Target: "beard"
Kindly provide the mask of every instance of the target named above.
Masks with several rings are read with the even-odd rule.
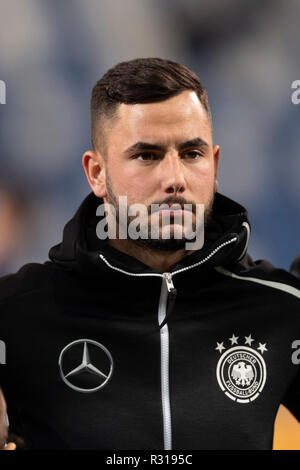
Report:
[[[174,252],[185,248],[186,243],[193,243],[196,239],[196,234],[193,240],[182,234],[183,227],[179,228],[181,232],[181,236],[178,236],[178,229],[176,230],[175,225],[169,232],[168,238],[164,238],[162,235],[163,228],[161,228],[159,236],[152,237],[147,235],[151,233],[151,223],[147,220],[144,224],[140,225],[140,237],[134,239],[128,236],[128,240],[137,245],[146,249],[157,251]],[[113,190],[111,180],[109,176],[108,170],[106,167],[106,177],[107,199],[108,203],[112,205],[115,209],[116,215],[116,219],[119,229],[126,233],[129,226],[136,218],[136,216],[131,216],[127,214],[127,226],[123,226],[122,222],[119,215],[119,209],[118,198]],[[179,205],[188,204],[192,207],[192,214],[196,215],[196,204],[181,197],[170,196],[163,201],[151,203],[160,205],[165,204],[181,204]],[[215,192],[213,189],[208,204],[204,211],[204,231],[211,221]],[[192,222],[192,229],[195,234],[197,229],[195,222]],[[148,206],[148,215],[151,215],[151,208]]]

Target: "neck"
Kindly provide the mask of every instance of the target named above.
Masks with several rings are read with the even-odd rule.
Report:
[[[136,244],[129,240],[110,239],[109,244],[116,249],[124,253],[137,259],[146,265],[154,269],[158,272],[162,273],[169,272],[175,264],[176,264],[181,260],[187,255],[192,253],[194,251],[186,251],[184,248],[176,251],[168,251],[156,250],[142,246]]]

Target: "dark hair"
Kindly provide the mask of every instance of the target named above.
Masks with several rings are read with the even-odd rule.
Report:
[[[199,78],[196,74],[186,67],[170,60],[166,60],[159,58],[142,58],[120,63],[106,72],[106,74],[97,82],[92,91],[91,100],[91,136],[94,149],[100,146],[99,141],[103,136],[103,120],[114,117],[117,108],[120,103],[131,104],[159,102],[179,94],[186,90],[192,90],[196,92],[199,99],[206,111],[211,122],[211,114],[206,90],[202,85]]]

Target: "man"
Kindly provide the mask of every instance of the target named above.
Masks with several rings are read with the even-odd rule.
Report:
[[[72,220],[65,226],[62,243],[50,249],[50,262],[26,265],[16,274],[2,278],[0,285],[1,334],[7,350],[7,364],[1,366],[1,381],[8,404],[8,412],[12,431],[23,436],[27,448],[108,449],[272,449],[274,420],[280,403],[284,403],[296,416],[300,418],[297,341],[300,337],[299,281],[290,274],[263,261],[253,262],[246,252],[250,232],[246,209],[217,192],[219,147],[213,143],[211,116],[206,92],[197,76],[187,68],[170,61],[150,58],[124,62],[109,70],[93,89],[91,104],[93,149],[83,155],[83,166],[93,192],[85,199]],[[205,235],[203,248],[187,248],[188,234],[177,216],[190,219],[190,228],[201,228],[196,211],[202,205],[204,209]],[[129,208],[138,203],[147,209],[139,220],[140,236],[125,237],[131,231],[124,228],[138,220],[128,209],[125,220],[120,202],[124,196]],[[117,235],[113,237],[113,224],[108,230],[110,237],[105,239],[101,224],[115,218],[117,223]],[[158,223],[156,236],[144,236],[154,222]],[[165,204],[164,208],[151,212],[154,204]]]

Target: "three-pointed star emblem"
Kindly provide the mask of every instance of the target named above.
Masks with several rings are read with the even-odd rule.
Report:
[[[105,379],[107,379],[107,375],[106,375],[93,365],[90,361],[89,352],[87,344],[85,340],[84,345],[82,363],[77,367],[69,372],[65,377],[66,378],[70,376],[72,376],[77,375],[83,371],[86,371],[104,378]]]
[[[61,377],[66,384],[71,388],[77,391],[84,392],[82,393],[94,392],[104,387],[112,375],[113,367],[113,360],[109,351],[100,343],[93,340],[85,339],[80,339],[68,344],[61,352],[59,358],[59,368]],[[81,363],[67,373],[64,372],[63,362],[65,353],[79,344],[83,344],[83,350]],[[88,344],[92,345],[103,352],[107,361],[108,360],[110,365],[109,372],[105,373],[98,368],[95,364],[91,362]],[[101,383],[95,387],[85,388],[80,387],[72,383],[72,378],[85,373],[90,374],[99,378]]]

